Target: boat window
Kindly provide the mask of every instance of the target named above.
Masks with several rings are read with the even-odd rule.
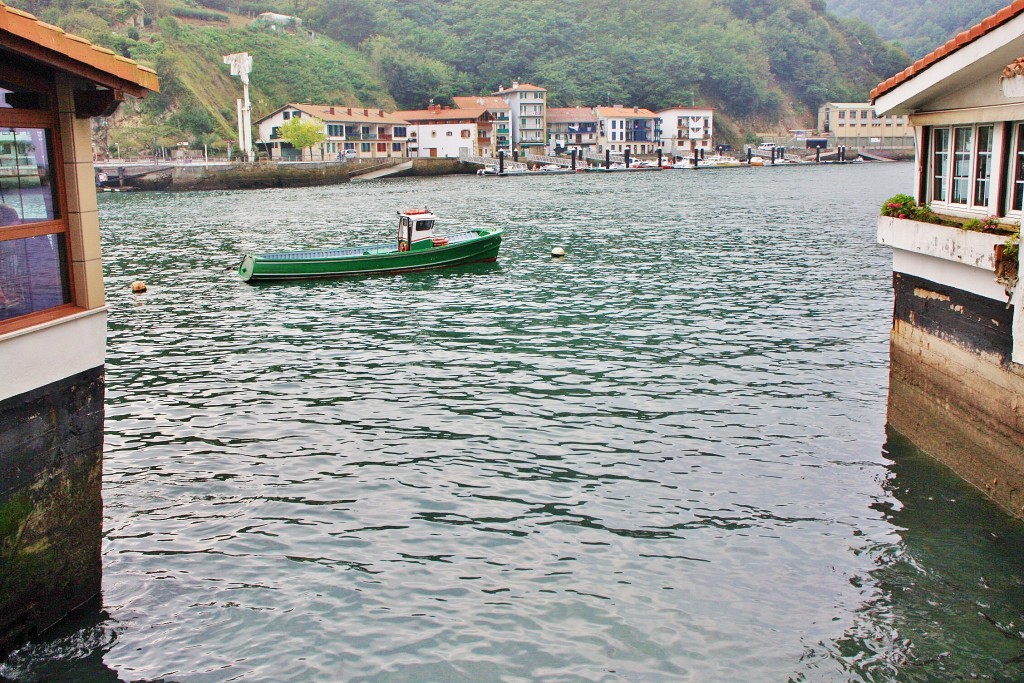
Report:
[[[401,220],[401,226],[404,227],[408,227],[409,223],[409,218],[407,217],[402,217]]]
[[[420,220],[422,221],[417,221],[416,228],[417,231],[429,230],[433,228],[434,220]]]

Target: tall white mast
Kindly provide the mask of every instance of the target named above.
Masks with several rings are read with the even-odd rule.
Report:
[[[243,99],[236,101],[236,110],[238,118],[238,142],[240,150],[244,151],[245,159],[248,163],[253,161],[253,154],[251,134],[251,106],[249,96],[249,74],[252,68],[252,57],[247,53],[234,53],[223,57],[223,62],[231,66],[231,75],[240,77],[243,87]]]

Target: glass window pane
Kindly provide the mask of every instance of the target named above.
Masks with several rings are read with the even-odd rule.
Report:
[[[56,219],[58,215],[53,178],[50,132],[44,129],[0,127],[0,227]]]
[[[950,130],[946,128],[934,129],[933,142],[933,156],[932,171],[933,175],[932,196],[932,201],[946,202],[947,198],[947,172],[949,152],[949,140]]]
[[[967,204],[968,200],[968,189],[971,171],[972,139],[973,128],[968,127],[959,127],[954,129],[954,143],[952,187],[950,203]]]
[[[0,241],[0,321],[68,303],[71,299],[66,273],[64,238],[63,234],[50,234],[21,239]]]
[[[1015,171],[1013,195],[1012,206],[1013,210],[1020,211],[1024,206],[1024,124],[1017,124],[1017,139],[1015,153],[1015,161],[1014,165]]]
[[[994,130],[993,126],[979,126],[977,130],[977,153],[975,175],[974,206],[987,206],[989,201],[990,183],[991,177]]]

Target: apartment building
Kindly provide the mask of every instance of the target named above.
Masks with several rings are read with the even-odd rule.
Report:
[[[507,154],[511,152],[511,107],[505,99],[495,96],[462,96],[452,98],[456,109],[486,108],[492,117],[489,139],[489,144],[485,144],[488,138],[482,135],[485,130],[481,129],[481,136],[479,140],[480,154],[484,156],[497,156],[499,151],[503,151]]]
[[[617,105],[610,107],[596,107],[593,111],[597,120],[598,152],[610,151],[616,153],[624,153],[627,149],[634,154],[651,154],[660,146],[660,134],[661,121],[658,115],[649,110],[636,107],[629,108]]]
[[[510,106],[512,143],[513,150],[523,154],[527,152],[543,153],[547,135],[546,89],[530,84],[524,84],[514,81],[509,89],[502,86],[493,95],[502,99]]]
[[[255,124],[258,130],[257,152],[266,152],[272,160],[335,160],[341,158],[383,158],[408,156],[409,123],[394,113],[387,113],[379,109],[291,103],[260,119]],[[291,119],[315,119],[321,121],[326,140],[310,149],[298,150],[280,137],[280,128]]]
[[[820,106],[818,114],[818,130],[822,135],[830,140],[829,146],[845,145],[850,147],[886,149],[891,148],[914,149],[914,129],[908,116],[900,114],[878,115],[873,104],[868,102],[854,103],[840,103],[830,102]]]
[[[572,107],[570,108],[549,108],[547,114],[547,145],[549,153],[558,154],[565,154],[575,150],[582,153],[593,153],[597,151],[598,145],[598,119],[592,108],[586,107]]]
[[[438,105],[432,105],[425,110],[398,111],[394,113],[409,123],[409,155],[415,157],[446,158],[458,158],[462,149],[473,156],[481,156],[481,146],[491,148],[493,124],[493,116],[486,107],[478,107],[461,109]]]
[[[658,111],[660,122],[660,142],[665,155],[691,158],[695,152],[714,153],[714,110],[710,108],[677,107]]]

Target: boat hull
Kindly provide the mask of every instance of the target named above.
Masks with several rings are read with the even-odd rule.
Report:
[[[239,277],[246,282],[333,278],[365,275],[394,274],[449,267],[496,260],[504,229],[479,230],[447,236],[449,244],[441,246],[430,246],[410,251],[399,251],[394,243],[332,250],[246,254],[238,269]]]

